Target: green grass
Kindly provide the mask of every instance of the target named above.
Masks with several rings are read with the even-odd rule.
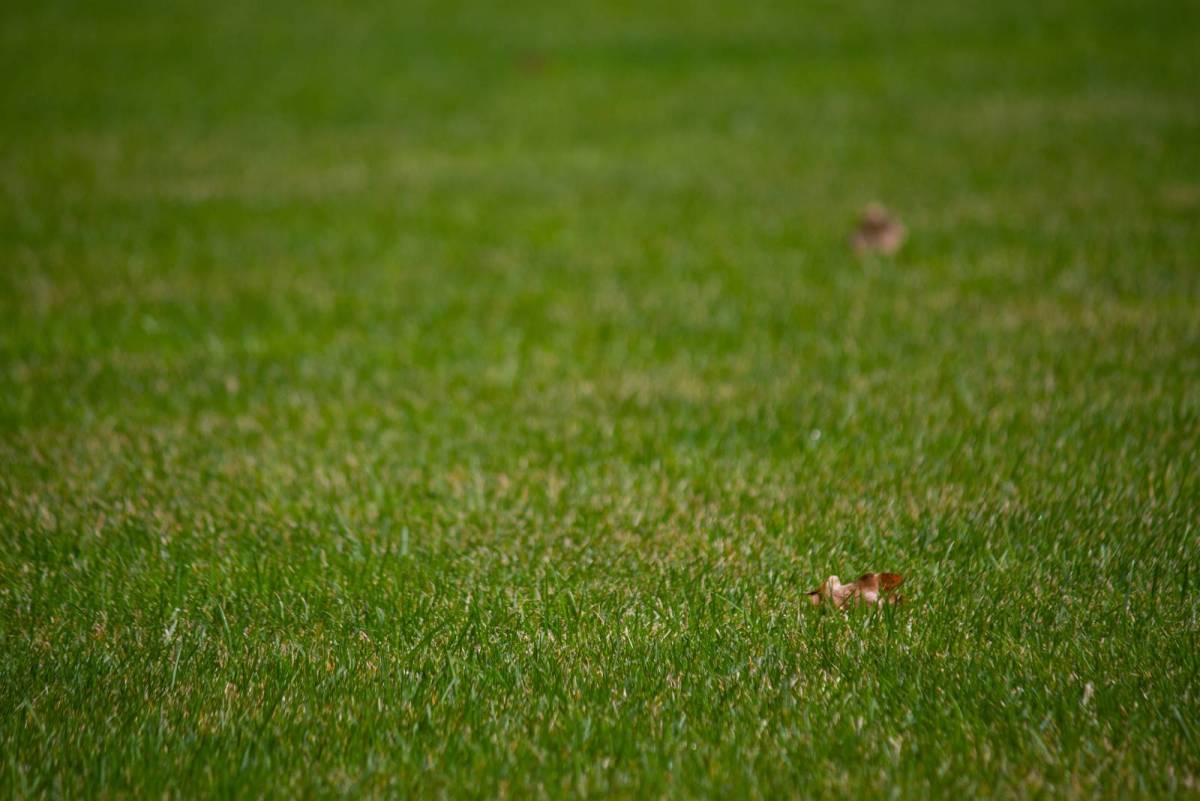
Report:
[[[1193,2],[880,3],[451,5],[16,1],[0,11],[0,791],[6,796],[259,796],[871,798],[1200,796],[1200,6]],[[870,569],[905,573],[907,604],[875,613],[813,610],[801,594],[832,572],[847,578]],[[897,258],[856,260],[845,244],[856,211],[875,198],[900,211],[912,236]]]

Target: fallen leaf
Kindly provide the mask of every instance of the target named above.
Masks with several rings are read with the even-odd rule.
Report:
[[[903,578],[899,573],[866,573],[854,581],[843,584],[837,575],[831,575],[818,588],[807,593],[810,603],[817,606],[828,601],[841,610],[854,603],[873,605],[878,604],[893,604],[901,602],[901,597],[887,594],[901,585]]]
[[[906,227],[880,203],[870,203],[865,209],[851,238],[851,245],[856,254],[862,255],[873,252],[891,256],[898,251],[905,241]]]
[[[549,67],[549,59],[542,53],[533,51],[529,51],[521,54],[517,61],[518,66],[523,72],[531,74],[538,74],[546,72]]]

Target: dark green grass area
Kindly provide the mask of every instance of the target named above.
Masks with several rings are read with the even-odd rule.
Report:
[[[259,796],[869,798],[1200,795],[1200,14],[1196,2],[640,4],[65,3],[19,0],[0,11],[0,788],[7,796]],[[812,610],[802,594],[829,573],[903,572],[906,604],[877,613]],[[845,241],[857,210],[877,198],[901,213],[912,235],[898,257],[855,259]]]

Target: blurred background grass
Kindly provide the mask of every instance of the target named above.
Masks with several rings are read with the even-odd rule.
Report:
[[[602,4],[10,3],[0,15],[0,534],[0,784],[16,794],[303,794],[879,796],[1195,794],[1197,777],[1196,555],[1200,209],[1200,6],[1194,3],[862,3]],[[799,596],[829,573],[905,572],[911,604],[884,617],[810,615]],[[911,240],[896,259],[854,259],[845,242],[857,211],[879,198],[906,220]]]

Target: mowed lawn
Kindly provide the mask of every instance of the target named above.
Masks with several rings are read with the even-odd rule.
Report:
[[[638,3],[15,2],[0,14],[0,794],[18,797],[297,797],[1120,798],[1200,795],[1200,6],[1185,1]],[[810,607],[803,593],[834,572],[845,580],[872,569],[904,573],[904,605],[843,614]],[[902,215],[911,237],[897,257],[856,258],[845,244],[857,212],[878,199]]]

